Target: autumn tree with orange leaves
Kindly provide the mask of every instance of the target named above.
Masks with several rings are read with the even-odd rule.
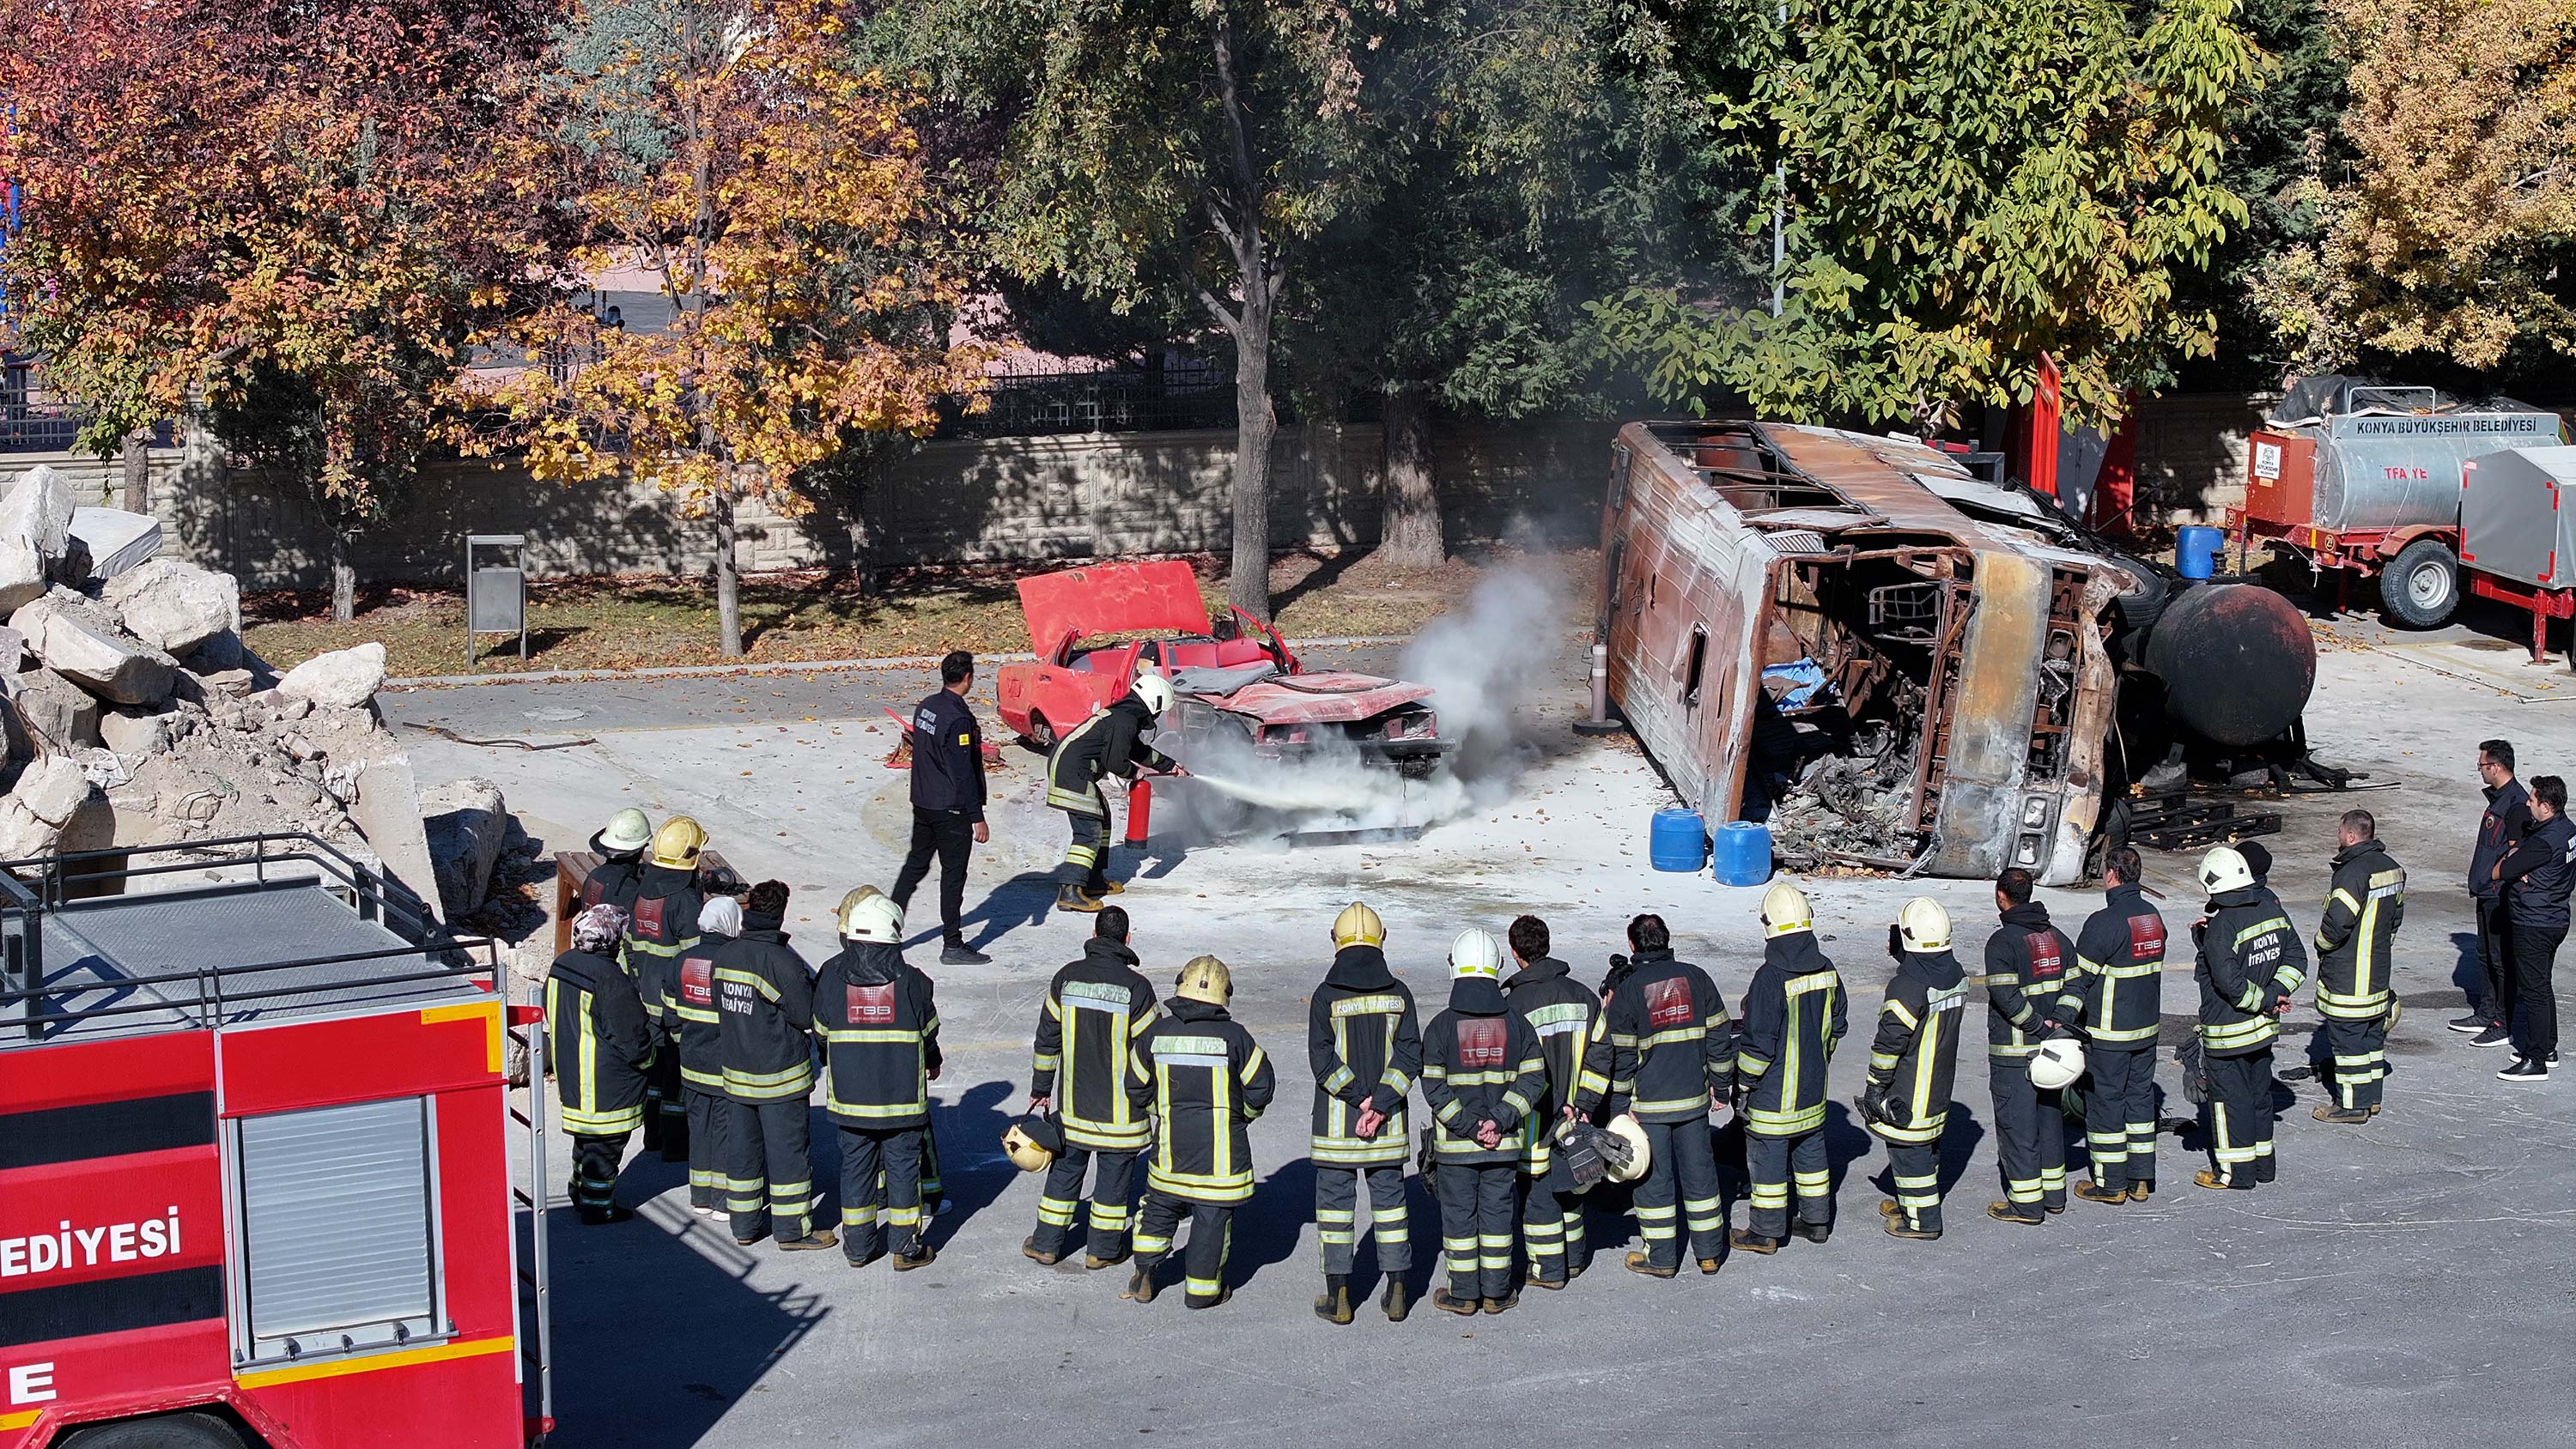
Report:
[[[356,580],[348,549],[471,407],[457,382],[473,336],[554,292],[562,216],[544,189],[545,133],[534,117],[553,6],[538,0],[338,0],[322,24],[301,0],[0,0],[0,89],[16,110],[0,148],[0,170],[25,184],[25,229],[4,254],[14,345],[43,354],[50,379],[86,410],[83,444],[101,453],[202,399],[225,445],[306,488],[332,533],[333,616],[350,617]]]
[[[933,194],[898,93],[848,62],[836,5],[810,0],[599,0],[569,30],[561,61],[571,107],[562,169],[575,179],[573,208],[589,231],[581,258],[586,269],[642,268],[676,309],[662,331],[607,329],[585,307],[561,304],[513,331],[530,357],[551,362],[516,373],[496,397],[516,427],[484,446],[521,448],[538,478],[576,483],[627,474],[652,481],[684,514],[711,521],[723,653],[742,654],[735,510],[754,496],[792,517],[810,510],[799,476],[865,433],[927,433],[941,397],[978,389],[980,352],[947,342],[947,322],[963,292],[933,226]]]

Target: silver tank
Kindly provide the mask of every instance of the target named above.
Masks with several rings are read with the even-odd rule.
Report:
[[[2379,413],[2328,417],[2306,429],[2318,442],[2314,490],[2314,523],[2334,531],[2380,529],[2422,524],[2452,525],[2459,520],[2462,461],[2501,450],[2558,445],[2562,428],[2557,414],[2538,411],[2459,411],[2438,413]]]

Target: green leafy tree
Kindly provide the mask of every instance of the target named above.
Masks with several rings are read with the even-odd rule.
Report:
[[[1694,405],[1727,388],[1766,414],[1906,423],[1924,432],[1950,423],[1960,405],[2028,399],[2042,353],[2056,359],[2070,422],[2116,418],[2130,385],[2158,378],[2176,357],[2208,352],[2214,339],[2209,311],[2177,305],[2181,281],[2204,269],[2247,207],[2220,179],[2229,103],[2259,80],[2261,58],[2236,19],[2236,0],[2164,0],[2135,32],[2115,0],[1891,0],[1788,0],[1784,27],[1771,0],[1741,0],[1712,18],[1743,42],[1708,78],[1712,111],[1752,175],[1779,167],[1787,214],[1784,306],[1775,318],[1761,296],[1637,287],[1600,308],[1612,344],[1644,365],[1657,395]]]

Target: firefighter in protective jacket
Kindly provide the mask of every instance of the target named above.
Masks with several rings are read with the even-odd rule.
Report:
[[[1859,1107],[1865,1123],[1887,1143],[1894,1198],[1880,1204],[1887,1233],[1900,1238],[1934,1240],[1942,1234],[1939,1188],[1940,1142],[1951,1099],[1962,1013],[1967,997],[1964,974],[1951,949],[1951,924],[1946,912],[1932,900],[1919,897],[1905,904],[1891,933],[1891,953],[1900,965],[1886,988]]]
[[[1759,1253],[1777,1252],[1790,1230],[1789,1203],[1794,1180],[1798,1235],[1819,1244],[1829,1238],[1832,1222],[1831,1172],[1824,1134],[1829,1059],[1847,1027],[1847,1004],[1840,976],[1816,943],[1808,898],[1784,881],[1766,893],[1760,914],[1766,935],[1765,956],[1747,991],[1737,1060],[1738,1090],[1746,1105],[1744,1121],[1751,1200],[1748,1227],[1732,1235],[1733,1246]]]
[[[1391,1320],[1402,1321],[1409,1307],[1410,1238],[1403,1168],[1410,1144],[1405,1103],[1422,1068],[1423,1050],[1413,995],[1392,973],[1383,954],[1384,925],[1373,909],[1355,901],[1336,917],[1331,935],[1337,951],[1327,977],[1311,997],[1308,1048],[1315,1089],[1309,1153],[1315,1170],[1315,1211],[1326,1285],[1314,1311],[1329,1322],[1347,1325],[1355,1316],[1349,1285],[1358,1239],[1357,1207],[1360,1179],[1366,1178],[1379,1268],[1385,1281],[1384,1309]]]
[[[697,938],[666,977],[667,994],[662,1004],[665,1019],[674,1025],[688,1125],[690,1200],[693,1213],[711,1217],[723,1211],[726,1161],[722,1135],[724,1090],[720,1016],[715,1004],[714,961],[724,944],[742,933],[741,902],[727,894],[709,894],[699,913]]]
[[[1581,1192],[1553,1152],[1554,1132],[1561,1121],[1575,1114],[1588,1048],[1602,1020],[1601,1003],[1591,990],[1572,978],[1567,963],[1548,955],[1552,942],[1546,923],[1526,914],[1512,921],[1505,940],[1519,968],[1501,983],[1510,1007],[1528,1022],[1539,1040],[1547,1071],[1546,1094],[1524,1132],[1522,1237],[1528,1265],[1526,1282],[1544,1288],[1561,1289],[1590,1265]]]
[[[2030,1059],[2047,1032],[2046,1023],[2073,965],[2074,947],[2052,923],[2044,904],[2033,899],[2034,879],[2029,870],[2013,866],[1998,875],[1995,898],[2001,924],[1985,943],[1989,1080],[2004,1198],[1988,1204],[1988,1216],[2007,1222],[2036,1225],[2066,1206],[2064,1118],[2059,1090],[2039,1088],[2029,1077]]]
[[[1129,920],[1125,910],[1112,906],[1099,912],[1082,958],[1058,970],[1042,1003],[1035,1032],[1030,1111],[1055,1114],[1063,1149],[1048,1168],[1035,1232],[1022,1243],[1024,1256],[1051,1266],[1070,1250],[1087,1169],[1091,1172],[1086,1266],[1093,1271],[1113,1266],[1129,1257],[1134,1166],[1148,1138],[1148,1118],[1132,1104],[1128,1091],[1128,1064],[1133,1047],[1162,1014],[1155,991],[1138,969],[1138,956],[1129,944]]]
[[[1738,1067],[1737,1043],[1721,995],[1704,969],[1673,957],[1668,927],[1658,914],[1633,917],[1626,930],[1631,950],[1626,973],[1608,995],[1586,1051],[1576,1102],[1578,1114],[1589,1115],[1606,1102],[1612,1113],[1632,1111],[1649,1145],[1646,1175],[1636,1182],[1633,1200],[1645,1249],[1628,1253],[1625,1266],[1642,1275],[1671,1278],[1679,1272],[1682,1233],[1686,1228],[1692,1256],[1703,1274],[1719,1272],[1726,1251],[1726,1224],[1710,1129],[1711,1111],[1728,1101]]]
[[[921,1155],[930,1115],[929,1083],[942,1069],[938,1021],[931,979],[902,959],[903,912],[887,895],[853,893],[840,911],[839,932],[845,945],[817,972],[812,1017],[825,1054],[825,1108],[839,1129],[841,1161],[841,1240],[851,1265],[864,1266],[890,1248],[896,1271],[907,1271],[931,1263],[935,1255],[922,1233]]]
[[[1524,1127],[1545,1097],[1545,1064],[1535,1032],[1521,1015],[1510,1010],[1499,988],[1502,948],[1489,933],[1471,927],[1453,940],[1449,958],[1452,980],[1448,1009],[1435,1017],[1423,1038],[1422,1086],[1433,1121],[1433,1154],[1449,1285],[1434,1292],[1433,1306],[1456,1314],[1503,1313],[1518,1303],[1513,1275],[1516,1222],[1515,1184],[1526,1151]]]
[[[1171,686],[1160,674],[1139,673],[1129,693],[1108,708],[1072,726],[1059,739],[1048,761],[1046,804],[1067,814],[1072,839],[1058,871],[1058,910],[1098,911],[1105,897],[1125,888],[1107,877],[1106,862],[1110,838],[1110,804],[1102,786],[1105,779],[1132,780],[1138,769],[1175,775],[1186,774],[1173,760],[1144,742],[1173,701]]]
[[[2051,1018],[2083,1033],[2091,1087],[2084,1100],[2091,1179],[2076,1195],[2094,1202],[2146,1201],[2152,1194],[2156,1177],[2157,1125],[2154,1066],[2161,1021],[2161,976],[2166,948],[2164,919],[2141,890],[2142,863],[2135,850],[2123,846],[2111,852],[2104,871],[2109,884],[2105,906],[2088,917],[2077,941],[2076,970],[2050,1011]]]
[[[630,808],[617,811],[590,841],[588,847],[600,857],[584,881],[581,896],[583,907],[612,903],[624,914],[631,915],[639,887],[643,853],[654,836],[654,828],[644,812]]]
[[[2374,817],[2366,810],[2351,810],[2342,816],[2330,890],[2314,943],[2318,952],[2315,1004],[2323,1019],[2330,1070],[2321,1073],[2330,1083],[2336,1099],[2312,1113],[2317,1121],[2363,1123],[2380,1110],[2383,1081],[2388,1072],[2384,1052],[2387,1036],[2399,1012],[2392,985],[2393,941],[2404,915],[2406,874],[2376,839]]]
[[[574,1168],[570,1196],[584,1224],[627,1221],[633,1214],[612,1201],[627,1139],[643,1122],[647,1071],[656,1048],[635,985],[610,957],[626,925],[623,913],[614,904],[590,906],[572,925],[573,948],[555,960],[547,980],[545,1010],[548,1055],[556,1077],[562,1124],[574,1143]]]
[[[1189,1308],[1213,1308],[1230,1296],[1222,1277],[1230,1246],[1232,1211],[1252,1195],[1254,1179],[1247,1128],[1272,1101],[1276,1085],[1270,1061],[1245,1028],[1231,1019],[1224,1005],[1231,995],[1230,971],[1220,959],[1202,955],[1182,967],[1168,1011],[1143,1034],[1130,1054],[1129,1094],[1134,1111],[1151,1114],[1158,1126],[1134,1246],[1135,1264],[1125,1297],[1149,1303],[1155,1294],[1154,1274],[1184,1215],[1191,1231],[1184,1261]]]
[[[812,1089],[812,979],[803,960],[789,943],[782,926],[789,893],[785,884],[771,879],[754,886],[746,903],[743,934],[718,953],[714,974],[726,1097],[723,1133],[728,1151],[726,1191],[734,1239],[745,1247],[769,1234],[784,1251],[814,1250],[833,1245],[836,1235],[810,1226],[813,1192],[806,1103]]]
[[[683,955],[696,945],[702,899],[694,882],[706,834],[693,818],[674,815],[657,830],[638,877],[625,940],[625,964],[635,978],[660,1047],[648,1090],[645,1146],[658,1149],[665,1161],[684,1161],[688,1158],[686,1104],[680,1072],[677,1020],[666,1014],[665,1003],[677,993],[672,978]]]
[[[2195,1183],[2206,1188],[2248,1190],[2275,1177],[2271,1088],[2279,1016],[2306,975],[2307,961],[2300,937],[2271,891],[2257,884],[2243,857],[2230,846],[2207,851],[2198,867],[2199,882],[2209,895],[2209,918],[2195,927],[2198,943],[2196,979],[2200,989],[2199,1037],[2210,1094],[2207,1110],[2213,1168],[2195,1173]]]

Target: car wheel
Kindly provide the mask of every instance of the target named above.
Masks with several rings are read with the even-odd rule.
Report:
[[[2439,538],[2419,538],[2406,545],[2382,573],[2380,583],[2382,611],[2389,619],[2412,628],[2433,628],[2449,620],[2459,602],[2458,563],[2451,551]]]
[[[1030,749],[1043,752],[1051,750],[1056,742],[1054,731],[1042,713],[1032,710],[1029,716],[1028,730],[1020,736],[1021,743]]]

